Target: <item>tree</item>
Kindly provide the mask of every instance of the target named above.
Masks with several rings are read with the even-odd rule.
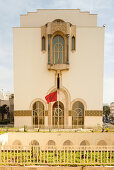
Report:
[[[107,121],[108,119],[108,117],[110,113],[110,107],[108,105],[104,105],[103,108],[103,116],[104,114]]]
[[[4,119],[4,114],[8,114],[9,112],[9,108],[6,104],[1,106],[0,107],[0,112],[2,115],[2,122]]]

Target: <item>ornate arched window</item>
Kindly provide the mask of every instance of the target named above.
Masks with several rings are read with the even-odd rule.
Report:
[[[42,102],[38,101],[34,103],[33,106],[33,125],[36,127],[42,127],[44,124],[44,106]]]
[[[74,128],[81,127],[83,127],[84,123],[84,105],[79,101],[78,101],[74,103],[72,107],[72,124]]]
[[[53,39],[53,48],[52,46],[53,50],[53,54],[52,52],[53,58],[53,64],[64,64],[65,62],[65,45],[64,38],[60,35],[56,35]]]
[[[63,128],[64,124],[64,107],[63,103],[59,101],[60,102],[55,102],[53,106],[52,120],[52,123],[55,128],[58,127]]]

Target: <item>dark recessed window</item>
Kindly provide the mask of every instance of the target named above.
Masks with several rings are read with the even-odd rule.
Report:
[[[42,51],[46,50],[45,49],[45,37],[43,35],[42,40]]]
[[[75,50],[75,37],[73,35],[72,40],[72,50]]]

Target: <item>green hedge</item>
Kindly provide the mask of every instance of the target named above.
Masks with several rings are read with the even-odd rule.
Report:
[[[10,120],[8,119],[4,120],[3,121],[1,120],[0,119],[0,124],[3,124],[1,125],[5,124],[9,124],[10,122]]]

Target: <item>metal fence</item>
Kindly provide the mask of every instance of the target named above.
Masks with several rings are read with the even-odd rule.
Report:
[[[81,165],[105,165],[114,166],[114,146],[62,146],[58,147],[54,146],[36,146],[30,145],[32,146],[0,146],[0,165],[65,165],[63,166],[68,165],[74,166]]]

